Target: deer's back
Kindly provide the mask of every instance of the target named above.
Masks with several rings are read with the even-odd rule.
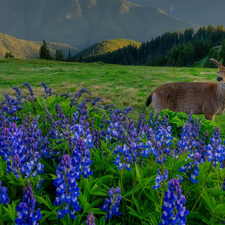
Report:
[[[217,100],[217,83],[212,83],[206,82],[208,83],[198,82],[179,82],[177,83],[167,83],[155,89],[153,93],[153,106],[157,111],[161,111],[163,109],[169,109],[175,111],[182,111],[189,114],[192,109],[195,114],[202,113],[203,105],[208,103],[209,104],[213,104],[211,103],[217,104],[216,100]]]

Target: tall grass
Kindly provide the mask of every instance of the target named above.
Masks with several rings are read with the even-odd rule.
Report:
[[[207,81],[212,82],[216,82],[216,73],[217,69],[199,68],[183,68],[161,67],[130,66],[114,65],[109,65],[101,63],[92,63],[88,64],[84,63],[72,63],[52,61],[40,60],[3,59],[0,59],[0,100],[4,99],[4,94],[7,93],[13,96],[16,94],[12,87],[17,86],[21,89],[23,93],[28,93],[27,89],[23,87],[23,83],[26,82],[30,83],[36,96],[43,96],[41,82],[44,81],[47,85],[53,89],[53,93],[67,93],[69,92],[74,93],[84,87],[91,91],[93,97],[100,96],[104,98],[106,104],[115,104],[118,108],[123,108],[130,106],[134,108],[136,113],[134,116],[135,120],[141,110],[147,115],[149,113],[145,111],[145,101],[152,90],[164,83],[169,82],[179,82],[183,81],[190,82],[202,82]],[[216,116],[215,121],[221,129],[221,132],[225,132],[225,115],[223,114],[219,116]]]

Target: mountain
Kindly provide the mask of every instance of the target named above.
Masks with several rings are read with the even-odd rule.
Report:
[[[113,39],[115,40],[110,40],[102,41],[91,46],[83,50],[76,55],[75,58],[79,58],[81,53],[82,57],[84,57],[95,56],[103,54],[114,51],[120,49],[129,45],[136,46],[138,49],[142,43],[127,39]]]
[[[130,39],[140,42],[149,40],[168,31],[181,30],[192,27],[196,30],[200,27],[192,23],[180,20],[170,15],[159,9],[151,7],[145,7],[123,0],[47,0],[0,0],[0,32],[8,34],[20,39],[36,41],[45,40],[49,42],[65,43],[83,49],[91,45],[100,41],[119,38]]]
[[[180,19],[188,21],[202,26],[212,24],[210,25],[216,26],[222,23],[225,27],[225,12],[224,14],[225,1],[223,0],[188,0],[134,0],[130,0],[130,2],[136,3],[141,5],[144,6],[153,7],[157,7],[163,10],[170,15],[171,15]]]
[[[37,58],[39,57],[39,53],[42,42],[29,41],[17,39],[9,35],[4,34],[0,32],[0,58],[4,57],[5,53],[8,52],[12,53],[16,58],[30,59],[31,58]],[[75,48],[66,44],[62,44],[50,42],[48,45],[51,55],[54,56],[57,49],[61,50],[66,58],[67,54],[68,56],[69,48],[70,50],[72,55],[77,53],[81,50],[77,48]]]

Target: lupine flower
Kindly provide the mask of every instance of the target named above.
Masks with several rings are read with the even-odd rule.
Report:
[[[103,211],[107,212],[107,215],[105,215],[105,221],[112,218],[112,216],[120,216],[121,214],[121,212],[119,210],[120,200],[121,202],[122,196],[120,195],[121,191],[119,187],[118,186],[115,190],[113,187],[109,190],[109,193],[110,199],[106,198],[105,200],[105,204],[102,206],[100,206],[100,209]]]
[[[6,187],[2,187],[2,183],[0,180],[0,204],[8,204],[10,201],[7,194],[7,188]]]
[[[100,97],[96,97],[98,98],[93,99],[91,103],[92,106],[96,106],[95,105],[98,107],[100,107],[98,103],[99,102],[104,102],[104,100]]]
[[[162,223],[159,223],[159,225],[164,225],[164,224],[168,225],[170,224],[172,225],[179,224],[181,225],[186,224],[186,217],[189,213],[189,211],[183,206],[186,202],[185,196],[181,194],[181,191],[179,182],[176,177],[175,179],[171,179],[168,183],[168,191],[165,191],[164,204],[162,207],[163,211],[162,217]]]
[[[5,101],[4,99],[3,104],[1,112],[4,116],[6,120],[10,122],[13,121],[19,121],[20,119],[20,118],[16,116],[16,113],[22,109],[22,106],[18,100],[17,101],[13,98],[11,97],[7,94],[5,94]]]
[[[77,92],[74,96],[76,96],[74,97],[79,99],[83,93],[86,93],[91,96],[91,93],[85,88],[83,88]]]
[[[34,94],[32,89],[29,83],[26,82],[22,85],[25,86],[29,89],[30,93],[31,96],[34,97]]]
[[[21,93],[20,89],[17,87],[13,87],[13,88],[17,93],[16,97],[18,102],[20,103],[20,99]]]
[[[41,82],[41,84],[44,88],[45,94],[44,98],[46,99],[48,95],[48,89],[46,84],[44,83],[46,82]]]
[[[164,170],[164,174],[161,173],[160,169],[157,169],[157,174],[159,175],[157,175],[155,180],[156,184],[156,185],[153,186],[153,189],[159,189],[161,186],[162,181],[163,183],[163,178],[165,182],[168,178],[168,171],[166,170]]]
[[[178,150],[180,153],[181,154],[185,153],[189,151],[192,151],[197,148],[198,144],[198,141],[196,141],[196,137],[200,136],[199,135],[199,133],[201,126],[200,128],[200,123],[196,119],[192,125],[191,121],[193,112],[191,111],[186,122],[186,125],[182,128],[183,132],[181,134],[181,138],[179,142],[177,143],[178,149]]]
[[[71,157],[68,155],[64,155],[62,158],[61,162],[57,167],[56,173],[57,177],[54,181],[53,184],[57,187],[56,192],[57,196],[54,202],[55,206],[62,206],[62,208],[57,212],[59,220],[60,219],[61,219],[66,215],[69,213],[71,219],[75,219],[75,211],[79,211],[81,208],[79,205],[78,199],[79,193],[79,188],[75,180],[79,178],[79,174],[76,170],[76,168],[72,166],[71,161]]]
[[[19,169],[22,175],[26,170],[25,166],[24,165],[26,161],[26,156],[25,151],[26,153],[26,147],[22,139],[23,135],[22,129],[18,129],[17,125],[15,123],[11,123],[8,129],[5,126],[0,134],[0,156],[3,157],[4,161],[6,161],[7,165],[6,171],[9,173],[13,171],[13,173],[14,171],[16,176],[18,176]]]
[[[86,224],[87,225],[95,225],[95,218],[92,211],[90,214],[90,211],[87,217]]]
[[[192,110],[189,116],[187,122],[186,120],[186,125],[182,128],[183,130],[180,141],[177,143],[178,149],[181,155],[182,154],[186,152],[188,153],[188,156],[186,160],[191,159],[195,160],[194,161],[183,166],[179,168],[179,172],[184,172],[187,176],[188,174],[189,180],[193,183],[195,184],[199,181],[195,178],[200,175],[199,174],[199,164],[203,162],[205,157],[201,155],[206,153],[201,151],[200,152],[200,147],[199,143],[201,143],[195,139],[199,136],[200,128],[200,124],[198,120],[196,119],[193,124],[191,123],[192,115]],[[184,180],[185,180],[185,178],[181,176],[179,180],[180,182]]]
[[[29,180],[28,180],[25,186],[23,196],[22,202],[19,203],[16,207],[18,218],[15,219],[15,223],[16,225],[23,224],[38,224],[38,222],[41,218],[42,216],[39,208],[35,210],[36,205],[36,201],[33,195],[33,193],[32,186]]]
[[[72,165],[75,167],[78,174],[81,174],[85,177],[83,178],[87,178],[93,174],[93,171],[91,171],[90,166],[92,164],[92,160],[90,158],[90,151],[87,149],[83,139],[77,139],[77,143],[76,147],[73,152],[73,154]]]
[[[219,127],[215,127],[214,134],[213,132],[213,137],[210,138],[210,144],[207,146],[205,146],[206,150],[207,150],[206,155],[207,158],[209,162],[212,162],[215,167],[218,163],[221,163],[221,168],[223,168],[224,164],[225,157],[224,153],[225,151],[224,147],[221,143],[220,132]]]

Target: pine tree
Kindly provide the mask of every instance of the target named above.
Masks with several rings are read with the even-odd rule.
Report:
[[[43,40],[43,44],[40,49],[40,53],[39,58],[40,59],[52,60],[53,58],[50,53],[50,51],[45,40]]]
[[[83,61],[81,53],[78,61],[78,62],[82,62]]]
[[[58,61],[64,61],[64,56],[61,50],[56,50],[56,54],[55,59]]]

